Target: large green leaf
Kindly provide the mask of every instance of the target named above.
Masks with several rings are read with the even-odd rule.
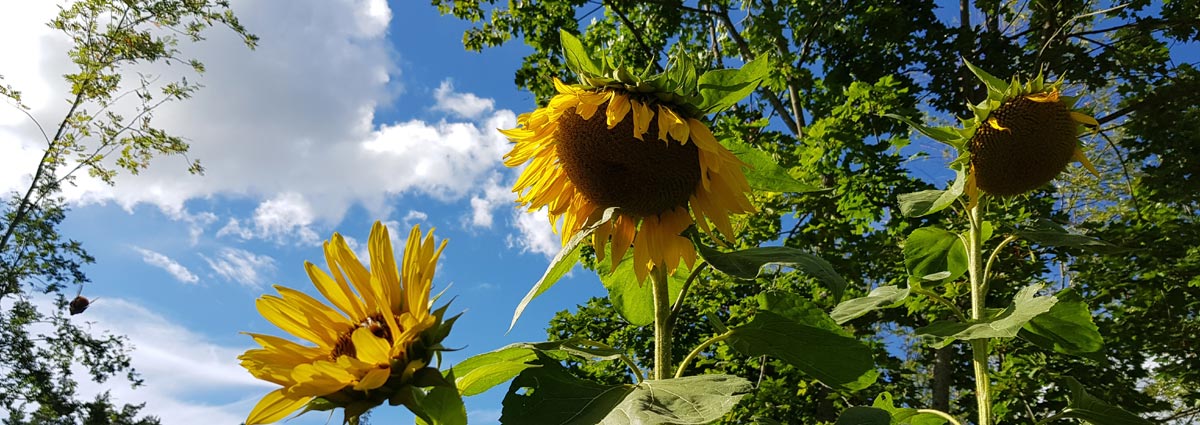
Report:
[[[956,170],[956,180],[945,190],[929,190],[898,195],[898,200],[901,214],[908,217],[920,217],[938,212],[953,204],[953,202],[961,196],[964,190],[966,178],[965,172],[961,170]]]
[[[1072,393],[1070,401],[1067,407],[1061,415],[1062,417],[1079,419],[1094,425],[1148,425],[1153,423],[1119,407],[1113,406],[1089,394],[1078,381],[1071,377],[1066,377],[1067,384]]]
[[[761,308],[748,323],[731,329],[732,335],[728,342],[734,349],[748,356],[769,355],[790,364],[827,385],[838,389],[857,390],[872,385],[877,376],[870,348],[852,337],[838,326],[831,318],[805,299],[796,296],[772,293],[764,293],[759,296]]]
[[[528,369],[515,379],[503,401],[502,424],[597,424],[612,425],[701,424],[710,423],[724,416],[752,387],[749,381],[739,377],[726,375],[704,375],[672,379],[645,381],[636,385],[606,385],[577,378],[553,359],[542,358],[538,362],[541,367]]]
[[[843,324],[874,310],[896,306],[909,295],[909,288],[900,288],[896,286],[881,286],[871,291],[867,296],[843,301],[834,308],[830,315],[839,324]]]
[[[653,323],[654,319],[653,289],[651,284],[638,282],[634,269],[634,262],[632,258],[632,250],[627,250],[625,256],[616,269],[612,269],[610,259],[598,262],[597,269],[601,281],[608,291],[610,301],[619,314],[628,322],[637,326],[645,326]],[[682,290],[683,285],[691,271],[685,267],[680,267],[668,279],[669,302],[673,304]]]
[[[1075,291],[1069,289],[1056,294],[1058,301],[1048,312],[1037,316],[1024,326],[1019,336],[1043,348],[1066,354],[1078,355],[1097,352],[1103,347],[1103,339],[1095,324],[1090,310],[1087,305]]]
[[[884,410],[890,415],[890,424],[903,425],[942,425],[948,422],[946,419],[935,414],[919,412],[918,409],[900,407],[896,407],[892,395],[886,391],[878,395],[873,403],[872,407]]]
[[[943,229],[934,227],[925,227],[914,230],[906,240],[903,247],[904,261],[910,276],[909,281],[918,283],[929,281],[940,283],[952,281],[963,275],[966,271],[967,267],[966,249],[958,235]]]
[[[464,396],[476,395],[513,378],[528,368],[538,366],[533,362],[541,355],[556,359],[565,359],[568,355],[587,360],[615,360],[623,354],[618,350],[592,345],[580,338],[570,338],[565,340],[534,343],[515,343],[494,351],[473,356],[454,366],[447,372],[456,375],[455,384]]]
[[[744,279],[753,279],[758,276],[764,266],[777,265],[793,268],[815,278],[832,292],[835,299],[840,299],[846,286],[846,281],[835,271],[830,263],[815,255],[799,249],[787,247],[760,247],[724,253],[697,242],[700,255],[714,268],[733,277]]]
[[[766,78],[770,70],[770,61],[768,55],[763,55],[745,64],[739,69],[725,69],[708,71],[698,78],[698,86],[701,95],[702,101],[698,108],[705,115],[721,111],[730,107],[742,100],[757,88],[761,81]]]
[[[416,425],[467,425],[467,413],[459,390],[452,386],[435,386],[427,391],[418,390],[414,392],[415,405],[422,411],[423,415],[418,415],[416,419]],[[452,372],[449,378],[453,378]]]
[[[884,114],[884,116],[903,122],[927,137],[950,146],[960,151],[965,150],[965,141],[956,127],[929,127],[916,122],[906,117],[894,114]]]
[[[789,174],[788,170],[779,165],[770,154],[730,137],[725,137],[720,140],[721,144],[731,151],[740,160],[748,165],[743,171],[751,188],[762,191],[775,192],[798,193],[818,191],[822,189],[795,179]]]
[[[989,91],[998,94],[1004,94],[1008,91],[1010,84],[975,66],[968,61],[963,59],[964,64],[968,67],[970,71],[978,77],[987,87]]]
[[[579,39],[566,30],[560,29],[560,41],[563,48],[563,53],[569,68],[577,73],[598,76],[604,73],[600,63],[593,59],[590,54]]]
[[[643,381],[600,423],[606,425],[708,424],[718,420],[731,410],[745,394],[753,389],[749,381],[740,377],[728,375],[699,375],[672,379]]]
[[[859,406],[855,406],[849,408],[841,413],[834,425],[891,425],[891,417],[887,411],[879,408]]]
[[[944,338],[942,345],[953,340],[969,340],[991,338],[1010,338],[1015,337],[1024,325],[1034,318],[1050,310],[1058,300],[1053,296],[1037,296],[1036,293],[1041,289],[1041,285],[1033,285],[1020,290],[1015,296],[1012,304],[994,316],[982,320],[965,323],[952,320],[939,321],[915,330],[917,334]]]
[[[516,308],[509,329],[511,330],[524,310],[533,299],[539,296],[551,287],[577,264],[580,258],[580,251],[585,242],[598,226],[612,219],[616,212],[616,208],[607,208],[595,216],[589,218],[589,224],[572,236],[564,245],[562,249],[551,261],[542,277],[529,291]]]
[[[1062,226],[1049,220],[1040,220],[1031,225],[1016,231],[1018,235],[1039,245],[1061,247],[1073,247],[1101,253],[1110,253],[1122,251],[1122,248],[1092,237],[1070,232]]]
[[[601,423],[636,387],[632,385],[607,385],[581,379],[570,374],[557,360],[543,358],[538,361],[540,367],[526,369],[514,379],[502,403],[501,424],[530,424],[563,425],[569,424],[590,425]]]

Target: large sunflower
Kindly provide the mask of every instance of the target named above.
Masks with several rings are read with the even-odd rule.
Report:
[[[388,399],[387,392],[409,381],[413,374],[430,363],[432,352],[421,334],[437,335],[442,322],[438,312],[431,312],[429,298],[435,266],[446,241],[435,245],[432,230],[422,240],[419,226],[412,227],[404,254],[402,267],[398,270],[386,227],[376,221],[369,236],[370,268],[364,267],[342,237],[337,233],[323,245],[330,274],[306,261],[306,269],[315,286],[333,307],[299,291],[281,286],[274,286],[281,296],[264,295],[255,303],[262,316],[283,330],[313,345],[300,344],[284,338],[260,334],[249,334],[263,348],[249,350],[240,356],[241,365],[257,378],[277,384],[282,387],[265,395],[249,414],[246,424],[277,422],[318,398],[326,402],[323,406],[351,407],[364,411]],[[348,419],[354,413],[347,410]]]
[[[614,269],[631,246],[637,279],[642,282],[654,266],[672,273],[682,262],[691,268],[697,258],[694,246],[681,234],[694,222],[701,231],[711,234],[713,227],[729,239],[735,236],[728,216],[756,210],[745,194],[751,190],[741,168],[746,165],[718,142],[702,121],[681,112],[687,108],[663,101],[653,94],[637,93],[614,87],[570,86],[555,79],[556,94],[546,106],[518,117],[518,128],[500,131],[516,144],[504,158],[506,166],[517,167],[528,162],[514,186],[518,201],[533,211],[546,206],[549,218],[566,241],[589,225],[589,216],[615,206],[617,215],[595,227],[592,240],[598,259],[603,261],[609,241]]]

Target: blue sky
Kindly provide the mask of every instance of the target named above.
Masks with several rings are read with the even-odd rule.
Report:
[[[251,378],[237,363],[236,356],[254,344],[241,331],[281,334],[255,312],[254,300],[277,284],[314,291],[301,266],[306,259],[324,266],[320,242],[337,231],[357,242],[365,241],[372,221],[388,223],[396,246],[401,247],[411,225],[436,228],[436,237],[450,239],[435,278],[435,291],[448,287],[454,311],[466,311],[446,344],[466,349],[446,356],[449,363],[514,342],[545,340],[544,326],[553,314],[603,292],[597,278],[578,272],[534,302],[511,333],[505,334],[515,306],[543,271],[559,244],[542,215],[519,214],[509,187],[516,174],[499,162],[509,145],[494,129],[514,127],[516,115],[534,106],[532,95],[516,90],[511,77],[528,48],[518,44],[474,54],[461,48],[463,23],[422,2],[279,0],[233,3],[244,24],[263,39],[255,52],[247,51],[229,31],[211,31],[206,42],[180,47],[206,64],[208,72],[197,79],[206,86],[189,101],[164,106],[155,117],[157,124],[191,141],[190,157],[200,159],[208,170],[204,176],[187,175],[181,158],[161,158],[139,176],[122,176],[113,188],[83,177],[65,193],[73,208],[61,231],[82,242],[97,261],[85,269],[92,281],[82,293],[99,301],[76,319],[96,329],[128,335],[135,346],[132,356],[147,385],[132,391],[120,380],[103,386],[123,402],[147,402],[145,413],[158,415],[168,424],[238,423],[270,385]],[[43,26],[56,10],[51,3],[27,2],[0,17],[0,38],[30,41],[0,45],[0,76],[22,92],[42,125],[54,125],[64,112],[67,41]],[[8,107],[0,108],[0,189],[6,192],[26,185],[43,143],[28,120]],[[503,388],[468,400],[472,423],[496,423]],[[181,66],[153,65],[130,70],[172,77],[185,71]],[[399,409],[384,409],[375,414],[379,421],[407,421]],[[324,423],[327,417],[312,413],[296,423]],[[101,389],[85,382],[85,393]]]

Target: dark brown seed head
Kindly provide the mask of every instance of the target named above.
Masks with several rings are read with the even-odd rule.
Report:
[[[1046,184],[1058,175],[1068,164],[1076,147],[1077,123],[1072,119],[1067,105],[1060,101],[1040,102],[1021,97],[1005,103],[991,113],[989,121],[994,117],[997,128],[988,122],[981,123],[976,133],[970,141],[971,164],[974,170],[976,183],[982,191],[996,195],[1007,196],[1025,193]]]
[[[69,304],[69,313],[72,315],[76,315],[82,313],[89,307],[90,301],[85,297],[80,295],[73,299]]]
[[[587,199],[601,207],[618,207],[628,213],[640,216],[652,216],[686,205],[700,180],[699,152],[695,143],[681,144],[676,140],[665,141],[658,139],[657,119],[651,119],[649,129],[641,141],[633,137],[633,111],[611,130],[606,127],[606,103],[601,105],[591,119],[585,120],[572,109],[565,112],[559,120],[556,134],[558,158],[570,180]]]

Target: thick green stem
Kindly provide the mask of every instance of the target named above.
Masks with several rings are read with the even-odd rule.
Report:
[[[978,202],[968,210],[970,226],[967,237],[968,269],[971,288],[971,320],[979,320],[983,317],[986,297],[986,278],[984,268],[982,250],[982,217],[980,204]],[[979,421],[977,425],[991,425],[990,382],[988,367],[988,362],[990,343],[988,339],[971,340],[973,366],[976,384],[976,396]]]
[[[654,346],[655,350],[654,379],[659,380],[669,378],[672,368],[672,350],[671,307],[669,298],[668,277],[665,269],[656,266],[652,269],[651,274],[655,316],[654,329]]]

